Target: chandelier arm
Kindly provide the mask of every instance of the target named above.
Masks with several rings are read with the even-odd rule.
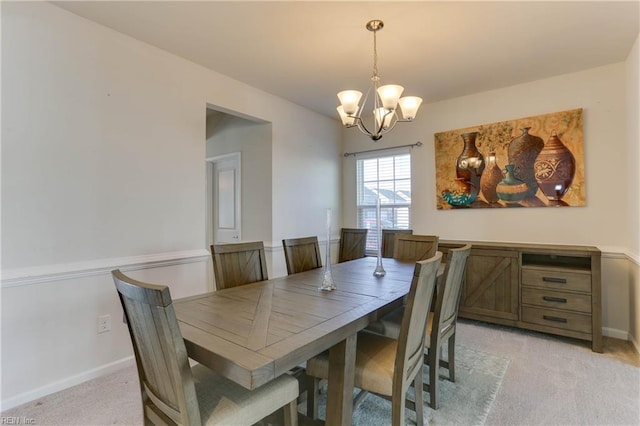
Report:
[[[365,95],[361,105],[358,110],[357,114],[356,114],[359,118],[362,116],[362,112],[365,108],[370,92],[371,94],[371,89],[372,85],[370,84]],[[375,91],[375,87],[374,90],[374,103],[376,94]]]
[[[382,116],[380,121],[380,125],[376,134],[383,135],[387,133],[394,127],[395,127],[395,123],[397,122],[397,115],[395,111],[396,110],[387,110],[387,112]],[[385,131],[384,126],[384,124],[386,119],[391,113],[395,117],[395,121],[392,116],[389,128],[388,127]]]
[[[363,120],[359,117],[357,117],[356,120],[356,124],[358,128],[362,133],[366,134],[371,137],[376,136],[370,131],[369,131],[365,125]]]
[[[397,118],[397,114],[394,110],[395,119],[392,119],[391,125],[385,130],[381,133],[383,135],[390,132],[400,120]]]
[[[384,122],[384,118],[385,118],[387,114],[386,114],[381,118],[379,126],[377,126],[376,133],[376,135],[380,135],[384,134],[383,132]],[[374,123],[375,121],[375,116],[374,118]]]

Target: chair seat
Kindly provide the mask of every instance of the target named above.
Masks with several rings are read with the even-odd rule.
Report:
[[[357,343],[355,369],[354,386],[368,391],[387,396],[392,396],[392,387],[394,366],[397,349],[397,340],[367,332],[360,332],[357,337]],[[306,372],[310,376],[322,379],[328,379],[329,363],[329,352],[325,352],[307,361]]]
[[[404,313],[404,307],[400,307],[391,312],[378,320],[370,324],[366,329],[366,330],[385,336],[395,339],[399,336],[403,313]],[[434,317],[434,313],[430,311],[428,318],[426,332],[425,347],[428,348],[430,343],[429,335],[430,337]]]
[[[265,413],[273,412],[297,398],[299,390],[297,380],[293,377],[285,374],[273,380],[254,390],[250,391],[230,380],[217,374],[208,368],[201,365],[195,365],[192,370],[200,411],[202,424],[214,425],[251,425],[262,419]]]

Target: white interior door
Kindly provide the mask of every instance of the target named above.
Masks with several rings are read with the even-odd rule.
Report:
[[[210,164],[208,168],[210,181],[211,197],[209,219],[211,224],[210,243],[217,243],[241,242],[241,156],[240,152],[207,159]]]

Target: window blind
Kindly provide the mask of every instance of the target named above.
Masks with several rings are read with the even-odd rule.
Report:
[[[357,159],[357,220],[359,228],[365,228],[369,229],[366,248],[367,254],[376,255],[378,246],[377,235],[376,202],[379,197],[381,204],[381,222],[382,228],[405,229],[410,229],[411,221],[411,157],[409,153],[390,155]]]

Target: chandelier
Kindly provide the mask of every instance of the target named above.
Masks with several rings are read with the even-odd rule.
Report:
[[[397,122],[409,122],[413,120],[422,102],[421,97],[409,96],[400,98],[404,89],[401,85],[391,84],[381,86],[377,66],[377,56],[376,33],[382,29],[385,24],[380,20],[371,20],[366,25],[366,29],[373,32],[373,72],[369,88],[361,105],[359,104],[362,97],[362,92],[355,90],[348,90],[342,91],[337,94],[341,104],[337,109],[343,124],[347,128],[356,127],[363,133],[367,135],[374,141],[378,141],[385,134],[391,131]],[[366,125],[361,115],[371,94],[373,98],[373,108],[371,117]],[[403,116],[400,120],[396,111],[399,104]]]

